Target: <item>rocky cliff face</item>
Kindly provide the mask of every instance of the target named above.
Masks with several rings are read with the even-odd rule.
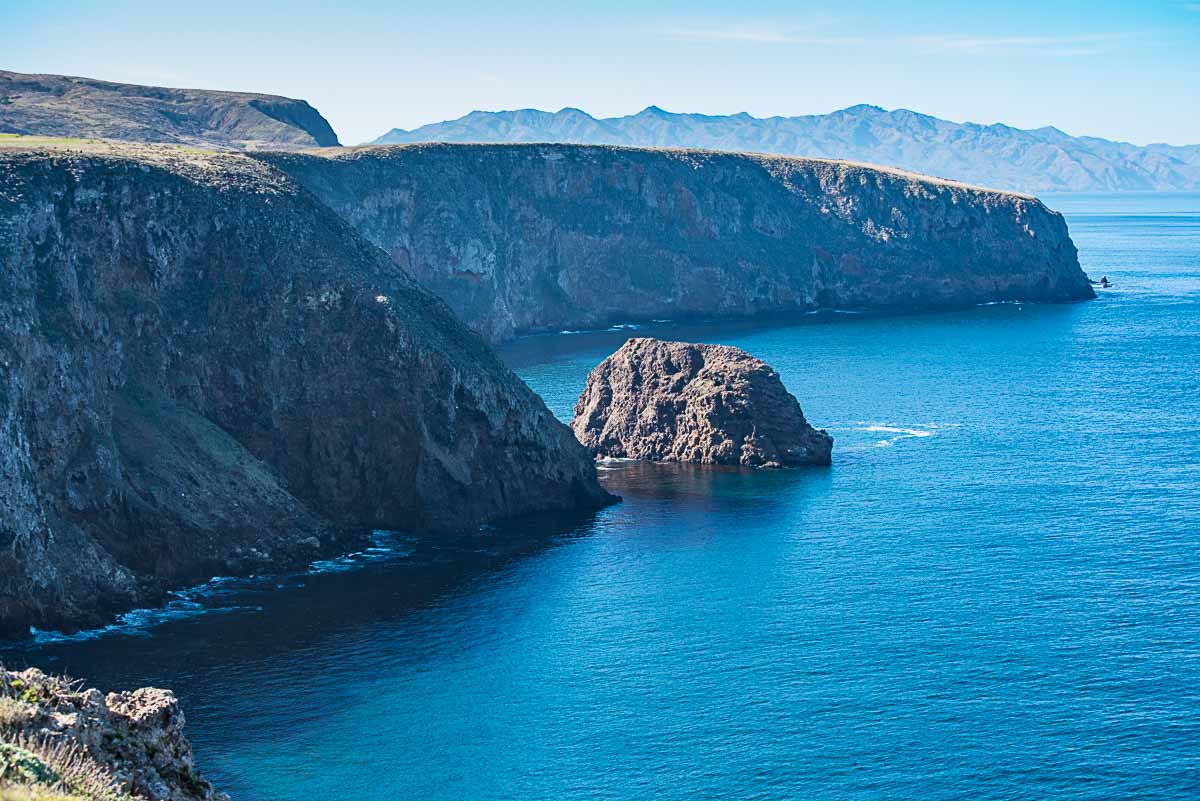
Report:
[[[108,148],[106,153],[0,152],[0,632],[14,635],[29,626],[68,627],[102,622],[116,609],[155,600],[164,589],[221,574],[262,572],[300,565],[376,528],[408,530],[466,529],[493,518],[603,503],[591,459],[538,398],[438,301],[303,189],[266,164],[233,154],[200,154],[168,148]]]
[[[1031,197],[976,188],[889,169],[832,161],[711,152],[568,145],[430,145],[361,148],[313,154],[260,154],[313,191],[422,284],[444,298],[466,322],[494,342],[525,332],[605,326],[615,322],[660,318],[745,316],[833,307],[914,310],[1007,300],[1066,301],[1093,297],[1062,217]]]
[[[35,75],[0,71],[0,133],[61,137],[103,138],[141,142],[178,143],[228,148],[337,146],[338,138],[322,115],[303,100],[251,93],[167,88],[124,84],[60,75]]]
[[[86,801],[115,798],[137,798],[152,801],[229,801],[227,796],[218,792],[198,773],[192,748],[183,733],[185,718],[174,695],[168,690],[149,688],[103,694],[97,689],[82,689],[79,683],[32,669],[16,672],[0,668],[0,749],[4,749],[0,764],[10,768],[0,781],[0,790],[11,783],[60,791],[61,795],[36,797]]]
[[[778,374],[764,362],[739,349],[726,346],[663,341],[650,338],[633,338],[592,370],[576,406],[572,427],[578,439],[596,455],[644,460],[767,467],[830,464],[832,436],[809,425],[796,398],[787,391]]]

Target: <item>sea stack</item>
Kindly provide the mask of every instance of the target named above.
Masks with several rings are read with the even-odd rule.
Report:
[[[740,349],[726,346],[663,341],[651,338],[632,338],[590,372],[585,389],[577,402],[571,427],[580,442],[598,456],[656,461],[770,467],[830,464],[832,436],[809,425],[796,398],[787,391],[775,369]]]

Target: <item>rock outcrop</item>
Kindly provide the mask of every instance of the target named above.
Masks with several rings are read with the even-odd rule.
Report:
[[[54,137],[101,138],[139,142],[185,144],[219,148],[296,147],[338,146],[338,138],[324,117],[305,101],[265,94],[142,86],[67,76],[0,71],[0,133]]]
[[[648,338],[632,338],[593,370],[575,408],[572,428],[580,442],[599,456],[644,460],[769,467],[830,463],[832,436],[809,425],[799,405],[770,366],[743,351],[727,346],[662,341]]]
[[[753,316],[828,308],[915,310],[956,307],[991,301],[1067,301],[1094,297],[1062,217],[1032,197],[982,189],[891,169],[833,161],[727,153],[572,145],[467,145],[431,144],[330,150],[318,154],[257,154],[303,183],[428,289],[443,297],[463,320],[493,342],[528,332],[601,327],[638,320]]]
[[[291,179],[259,161],[236,154],[205,154],[168,147],[106,145],[100,153],[0,151],[0,635],[15,636],[35,627],[71,628],[106,622],[116,610],[157,601],[165,590],[220,575],[281,571],[338,550],[376,529],[435,531],[467,529],[492,519],[545,510],[594,507],[610,499],[596,481],[593,460],[545,406],[451,311]]]
[[[78,683],[31,668],[17,673],[0,667],[0,748],[5,748],[9,759],[0,761],[20,764],[24,775],[3,777],[7,782],[59,789],[64,798],[87,800],[110,798],[120,794],[150,801],[227,801],[227,796],[218,792],[198,773],[192,748],[183,733],[185,717],[171,691],[154,688],[104,694],[95,689],[82,689]]]

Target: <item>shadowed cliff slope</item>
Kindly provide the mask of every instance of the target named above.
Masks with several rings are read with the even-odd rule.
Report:
[[[954,307],[995,300],[1066,301],[1093,297],[1062,217],[1032,197],[978,188],[890,169],[843,162],[714,152],[573,145],[464,145],[432,144],[254,155],[295,177],[454,309],[470,325],[495,342],[525,332],[601,326],[629,320],[711,316],[733,317],[837,307],[906,310]]]
[[[140,86],[58,75],[35,75],[0,71],[0,133],[61,137],[102,138],[142,142],[176,143],[228,148],[337,146],[339,140],[327,121],[305,101],[270,95],[234,92]]]
[[[538,398],[438,301],[303,189],[269,166],[238,154],[192,154],[169,147],[109,146],[99,153],[0,152],[0,630],[12,634],[27,626],[69,626],[100,622],[114,610],[158,598],[162,590],[214,575],[283,569],[338,549],[373,529],[465,529],[494,518],[542,510],[594,506],[605,501],[590,457]]]

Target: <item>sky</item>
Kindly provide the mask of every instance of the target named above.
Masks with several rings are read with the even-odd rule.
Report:
[[[632,114],[651,104],[676,112],[765,116],[824,113],[860,103],[912,110],[960,122],[1003,123],[1029,129],[1051,124],[1074,135],[1092,135],[1134,143],[1200,144],[1200,1],[984,2],[660,2],[491,2],[351,2],[229,2],[0,0],[0,69],[77,75],[131,83],[262,92],[306,99],[328,118],[345,145],[372,140],[394,127],[407,129],[481,110],[578,107],[598,117]]]

